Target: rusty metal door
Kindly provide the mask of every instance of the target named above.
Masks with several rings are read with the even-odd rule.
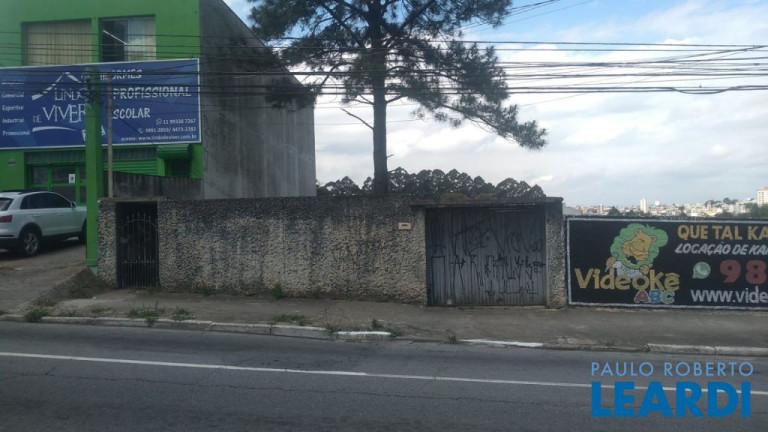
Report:
[[[119,288],[142,289],[158,288],[159,278],[157,208],[157,203],[117,203],[117,280]]]
[[[426,210],[427,277],[429,304],[446,306],[461,305],[542,305],[546,303],[545,238],[545,224],[543,211],[536,209],[496,208],[452,208]]]

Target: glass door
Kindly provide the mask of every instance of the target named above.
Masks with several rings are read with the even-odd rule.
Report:
[[[29,180],[28,184],[31,189],[37,189],[46,190],[58,193],[70,200],[74,201],[80,205],[85,204],[86,197],[85,190],[85,167],[81,165],[50,165],[46,166],[32,166],[28,168],[29,176]]]

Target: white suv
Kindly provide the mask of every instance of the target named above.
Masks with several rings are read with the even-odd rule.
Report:
[[[0,192],[0,248],[11,249],[24,256],[32,256],[38,253],[43,241],[50,241],[63,240],[73,237],[78,237],[81,241],[85,241],[85,232],[86,208],[75,204],[59,194],[42,191],[22,191],[20,192]]]

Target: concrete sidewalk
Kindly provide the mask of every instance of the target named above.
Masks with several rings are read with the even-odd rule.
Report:
[[[423,340],[442,342],[467,342],[475,340],[531,343],[549,348],[676,352],[748,355],[768,355],[768,312],[575,308],[556,310],[533,307],[464,307],[444,308],[376,302],[259,297],[240,297],[155,293],[120,290],[107,292],[88,299],[64,300],[49,309],[50,315],[92,317],[136,317],[157,312],[160,317],[222,323],[249,324],[273,324],[316,327],[319,332],[374,330],[391,332],[400,339]],[[198,328],[211,328],[201,324]]]
[[[6,250],[0,249],[0,310],[11,311],[33,301],[60,282],[68,279],[82,270],[85,264],[85,245],[80,244],[76,241],[70,240],[47,245],[39,255],[29,258],[21,258]]]

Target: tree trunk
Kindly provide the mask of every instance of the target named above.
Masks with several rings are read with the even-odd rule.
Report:
[[[383,44],[383,32],[384,12],[380,0],[370,2],[368,20],[371,37],[372,82],[374,120],[373,129],[373,150],[374,170],[373,193],[384,195],[389,193],[389,177],[387,165],[387,99],[386,79],[387,71],[387,54]]]
[[[373,190],[374,194],[389,194],[389,177],[387,163],[387,107],[386,96],[382,79],[381,90],[374,89],[374,102],[373,109],[374,113],[373,136],[373,147],[374,175]]]

